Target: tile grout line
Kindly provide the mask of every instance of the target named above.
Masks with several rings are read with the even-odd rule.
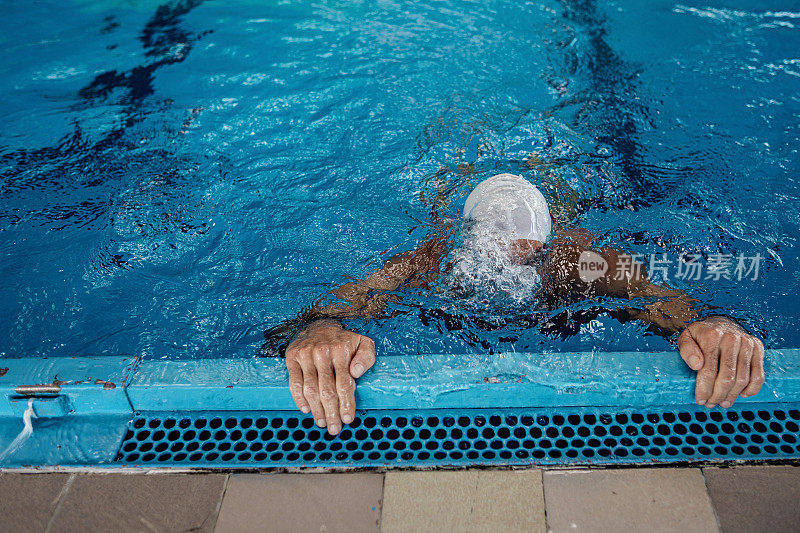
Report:
[[[543,508],[545,523],[545,531],[548,532],[550,531],[548,520],[547,505],[546,493],[545,488],[545,473],[548,472],[544,469],[540,469],[541,476],[541,484],[542,496]]]
[[[227,490],[228,486],[231,476],[231,474],[226,474],[225,480],[221,496],[218,503],[216,507],[214,519],[211,525],[211,531],[215,530],[218,519]]]
[[[380,507],[379,518],[378,531],[380,532],[382,529],[382,515],[385,503],[385,490],[386,476],[387,472],[382,473],[382,481],[381,492]]]
[[[718,513],[715,505],[711,497],[709,492],[705,474],[704,468],[700,467],[699,470],[704,483],[705,491],[709,504],[711,507],[717,526],[719,532],[722,532],[722,528]]]
[[[54,524],[55,520],[61,509],[64,500],[66,495],[78,474],[76,473],[72,473],[65,483],[59,495],[56,506],[45,528],[46,533],[51,531]]]

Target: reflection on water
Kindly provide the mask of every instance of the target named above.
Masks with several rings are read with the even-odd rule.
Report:
[[[798,197],[796,144],[798,140],[797,15],[790,5],[763,12],[745,4],[718,10],[663,2],[493,2],[450,0],[429,5],[408,2],[263,5],[257,2],[45,3],[11,6],[0,26],[3,103],[0,107],[0,226],[2,298],[0,353],[9,356],[135,353],[151,357],[251,356],[265,328],[293,316],[347,276],[363,277],[396,253],[414,249],[440,220],[458,221],[465,196],[482,179],[500,171],[521,174],[538,184],[558,220],[592,229],[605,245],[637,253],[761,254],[769,258],[756,282],[701,280],[680,285],[690,294],[748,320],[766,334],[768,347],[796,346],[797,244]],[[502,350],[666,349],[670,345],[635,323],[621,324],[603,312],[616,302],[577,302],[559,310],[540,307],[526,290],[535,285],[525,269],[509,270],[494,282],[510,300],[454,298],[446,291],[407,289],[393,306],[394,318],[362,325],[386,354]],[[455,247],[446,262],[480,277],[480,269],[465,269],[467,249]]]

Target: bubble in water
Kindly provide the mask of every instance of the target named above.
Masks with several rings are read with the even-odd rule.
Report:
[[[524,305],[531,305],[536,299],[542,283],[537,267],[542,258],[538,257],[533,261],[526,264],[518,264],[512,259],[511,242],[492,233],[473,229],[466,232],[461,246],[454,251],[452,267],[446,282],[446,289],[454,297],[466,298],[484,309],[488,308],[509,310]]]

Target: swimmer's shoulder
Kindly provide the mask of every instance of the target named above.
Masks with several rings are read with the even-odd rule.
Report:
[[[572,228],[567,232],[556,234],[548,246],[549,250],[541,274],[550,292],[557,293],[581,293],[587,295],[601,295],[626,297],[629,289],[629,280],[616,276],[622,264],[621,256],[626,256],[624,253],[609,247],[593,246],[596,236],[580,228]],[[604,264],[603,273],[591,281],[584,281],[581,276],[580,266],[582,258],[586,252],[592,252],[588,258],[597,258]]]

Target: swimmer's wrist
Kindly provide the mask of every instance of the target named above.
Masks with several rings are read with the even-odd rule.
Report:
[[[714,322],[716,318],[716,320],[723,320],[732,323],[746,333],[750,334],[750,330],[738,319],[732,316],[718,313],[713,313],[697,320]]]
[[[293,334],[279,347],[278,351],[279,357],[285,357],[286,351],[294,342],[306,336],[315,330],[327,327],[335,327],[343,330],[343,324],[340,320],[331,318],[306,318],[297,320],[299,321],[295,326]]]
[[[304,331],[309,331],[326,327],[335,327],[341,329],[343,328],[343,324],[341,320],[336,319],[332,318],[322,318],[316,319],[309,320],[305,326],[301,329],[301,333]]]
[[[290,342],[294,342],[296,340],[308,335],[314,331],[325,328],[334,328],[343,329],[343,324],[340,320],[333,318],[329,318],[306,318],[303,322],[296,330]]]

